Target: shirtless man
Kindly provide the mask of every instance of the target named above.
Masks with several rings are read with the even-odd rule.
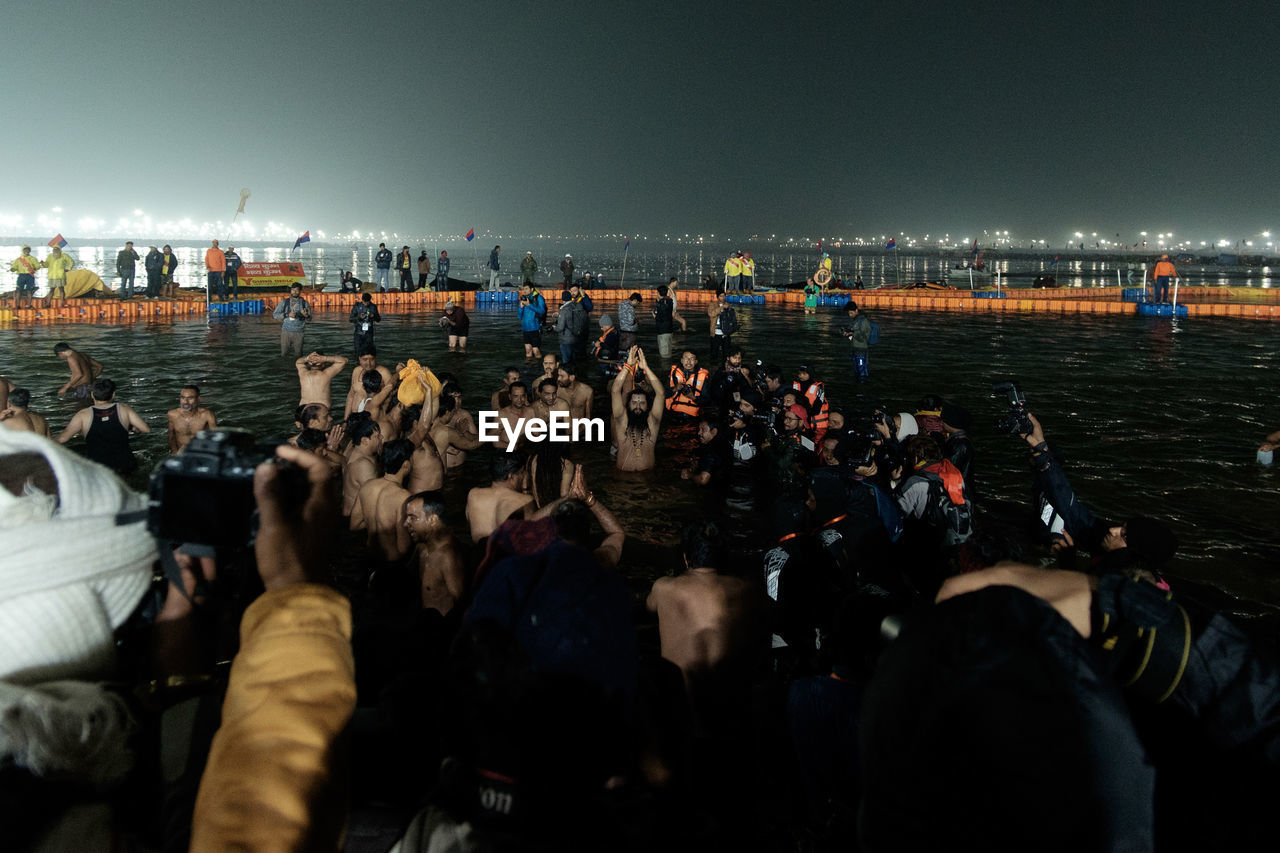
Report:
[[[370,553],[387,562],[398,562],[409,553],[411,546],[409,532],[403,523],[402,509],[410,493],[402,486],[409,473],[413,447],[407,439],[397,439],[384,443],[381,452],[384,474],[380,477],[367,481],[361,486],[349,520],[350,530],[367,530],[366,545]]]
[[[446,616],[464,595],[465,589],[464,560],[458,543],[451,530],[444,521],[445,505],[434,492],[420,492],[412,495],[405,501],[403,512],[403,524],[416,548],[416,555],[421,587],[422,605],[424,609],[434,609]]]
[[[657,614],[662,657],[677,665],[683,672],[687,688],[697,700],[699,678],[714,674],[721,676],[715,683],[723,689],[725,671],[737,673],[744,680],[737,687],[748,685],[752,654],[767,649],[767,633],[764,629],[765,595],[762,587],[746,580],[721,573],[728,561],[728,551],[715,525],[705,522],[688,525],[681,534],[685,571],[673,577],[660,578],[654,582],[646,602],[647,608]]]
[[[537,396],[532,405],[532,416],[549,422],[553,411],[570,412],[569,404],[558,395],[559,385],[554,379],[548,378],[541,380],[537,388]]]
[[[385,406],[386,402],[393,390],[392,386],[384,383],[381,374],[375,371],[368,371],[363,375],[361,380],[365,396],[358,402],[354,411],[359,412],[367,412],[380,426],[384,439],[389,440],[399,436],[399,424]]]
[[[490,410],[494,411],[498,411],[510,404],[510,389],[513,383],[520,381],[520,372],[518,368],[512,367],[507,367],[504,373],[503,387],[492,394],[490,404]]]
[[[60,398],[70,390],[74,390],[76,399],[88,405],[91,395],[91,383],[101,372],[104,366],[90,356],[76,351],[67,343],[61,342],[54,345],[54,353],[67,363],[70,373],[69,381],[58,390],[57,395]]]
[[[532,413],[529,403],[528,388],[523,382],[518,381],[511,384],[509,389],[510,399],[509,405],[498,411],[498,416],[503,425],[499,427],[499,436],[498,446],[505,448],[509,440],[507,435],[512,434],[520,435],[517,431],[517,425],[521,419],[529,417]],[[521,436],[521,443],[525,439]]]
[[[384,385],[394,385],[393,375],[388,368],[377,363],[376,348],[371,345],[360,355],[351,376],[351,384],[348,392],[343,414],[344,418],[354,411],[364,397],[362,380],[365,372],[375,370],[382,376]]]
[[[46,437],[51,437],[47,420],[42,416],[29,410],[30,392],[25,389],[14,388],[8,394],[8,405],[0,411],[0,426],[17,431],[30,431]]]
[[[472,488],[468,494],[466,506],[466,516],[469,521],[473,542],[479,542],[495,530],[500,524],[518,514],[527,519],[533,508],[533,498],[523,490],[525,474],[524,457],[519,453],[499,453],[494,455],[491,465],[492,486]]]
[[[328,356],[314,352],[295,361],[300,385],[300,405],[317,402],[331,406],[331,380],[346,366],[347,360],[344,356]]]
[[[569,407],[572,418],[584,418],[589,416],[593,404],[594,390],[589,386],[576,380],[576,370],[572,364],[564,364],[557,370],[557,380],[560,388],[559,394]]]
[[[168,427],[168,445],[171,455],[181,451],[199,431],[207,429],[217,429],[216,416],[208,409],[200,406],[200,391],[198,385],[184,385],[180,390],[179,407],[168,411],[167,415]]]
[[[554,381],[557,380],[557,373],[560,366],[560,359],[558,354],[552,353],[546,353],[541,357],[542,375],[530,384],[536,389],[543,380],[549,379]]]
[[[382,435],[376,422],[369,419],[358,421],[348,428],[351,442],[344,471],[343,484],[343,514],[347,516],[351,515],[361,488],[365,483],[378,477],[377,456],[382,446]]]
[[[467,451],[476,449],[481,446],[474,420],[470,413],[461,407],[462,393],[456,384],[449,383],[442,390],[438,417],[431,431],[431,438],[436,444],[438,453],[445,461],[447,471],[461,466],[465,461]]]
[[[629,353],[627,363],[631,370],[621,369],[611,385],[611,404],[613,439],[618,449],[616,465],[619,470],[628,471],[651,470],[655,465],[654,449],[664,409],[664,394],[662,384],[650,368],[640,347],[633,347]],[[635,388],[624,396],[624,388],[635,369],[642,370],[655,394],[651,402],[648,393]]]

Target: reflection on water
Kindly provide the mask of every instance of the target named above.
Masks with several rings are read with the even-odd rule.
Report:
[[[1101,514],[1119,518],[1144,513],[1168,519],[1184,544],[1175,570],[1246,597],[1280,604],[1280,582],[1276,570],[1280,534],[1270,519],[1280,501],[1280,475],[1255,465],[1254,451],[1263,435],[1280,427],[1280,414],[1273,407],[1280,327],[1273,324],[1199,318],[1174,324],[1158,318],[877,312],[883,342],[872,350],[872,383],[859,388],[850,383],[847,347],[835,330],[842,317],[752,306],[740,310],[748,362],[760,357],[790,369],[803,360],[812,366],[838,404],[880,400],[901,411],[925,393],[937,393],[970,407],[983,494],[993,507],[1023,506],[1029,491],[1025,448],[1014,438],[993,436],[988,425],[1004,404],[989,393],[993,382],[1017,378],[1053,442],[1063,450],[1073,482],[1084,501]],[[164,453],[164,412],[176,405],[179,385],[196,381],[222,423],[265,434],[290,432],[298,391],[293,364],[278,357],[278,326],[265,316],[125,326],[66,325],[0,329],[0,372],[33,391],[32,406],[60,430],[75,409],[53,397],[67,371],[51,351],[61,339],[99,359],[120,386],[119,397],[145,416],[155,432],[134,442],[147,468]],[[656,471],[646,475],[620,475],[601,446],[573,448],[591,483],[629,531],[627,566],[638,584],[673,566],[675,535],[681,524],[710,512],[727,514],[729,529],[744,543],[761,541],[760,521],[715,505],[677,475],[683,454],[695,443],[692,431],[674,434],[667,430]],[[499,385],[504,366],[523,363],[514,309],[475,310],[468,354],[448,353],[432,315],[387,315],[375,334],[384,362],[413,357],[461,376],[468,409],[481,408]],[[343,315],[320,314],[307,333],[306,348],[349,355],[352,335]],[[692,316],[686,344],[706,355],[706,319]],[[471,483],[487,483],[486,455],[475,453],[464,471]],[[595,377],[597,416],[607,416],[608,395],[602,381]],[[334,400],[341,401],[348,385],[345,376],[335,383]],[[597,310],[613,312],[617,294],[611,291]],[[455,486],[453,508],[461,514],[463,491]]]

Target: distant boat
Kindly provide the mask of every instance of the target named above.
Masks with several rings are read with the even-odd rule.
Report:
[[[977,266],[965,264],[960,264],[948,270],[948,280],[953,283],[987,282],[991,276],[990,272],[983,266]]]

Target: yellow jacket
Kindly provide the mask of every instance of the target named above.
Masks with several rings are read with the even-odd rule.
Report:
[[[747,258],[742,260],[743,268],[742,274],[747,277],[754,277],[755,265],[754,259]]]
[[[52,280],[61,279],[65,279],[67,271],[75,267],[75,259],[65,252],[56,256],[51,254],[44,260],[44,265],[48,270],[48,278]]]
[[[737,276],[742,274],[742,260],[733,255],[725,262],[724,271],[727,276]]]
[[[11,271],[21,274],[33,274],[45,265],[32,255],[21,255],[12,262],[11,267]]]
[[[278,851],[340,849],[346,817],[343,762],[335,757],[339,739],[353,713],[356,701],[349,601],[330,588],[311,584],[296,584],[262,594],[245,612],[240,626],[241,647],[233,662],[219,730],[214,738],[195,804],[190,851],[227,850]]]

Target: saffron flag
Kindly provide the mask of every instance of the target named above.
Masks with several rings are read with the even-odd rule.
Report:
[[[886,250],[890,250],[896,248],[896,238],[890,238],[886,244],[885,247]]]
[[[47,246],[62,248],[66,246],[67,242],[60,233],[48,242]]]
[[[465,236],[466,241],[471,242],[474,238],[474,228],[469,230]]]
[[[302,243],[306,243],[310,241],[309,230],[296,239],[293,249],[297,249]]]

